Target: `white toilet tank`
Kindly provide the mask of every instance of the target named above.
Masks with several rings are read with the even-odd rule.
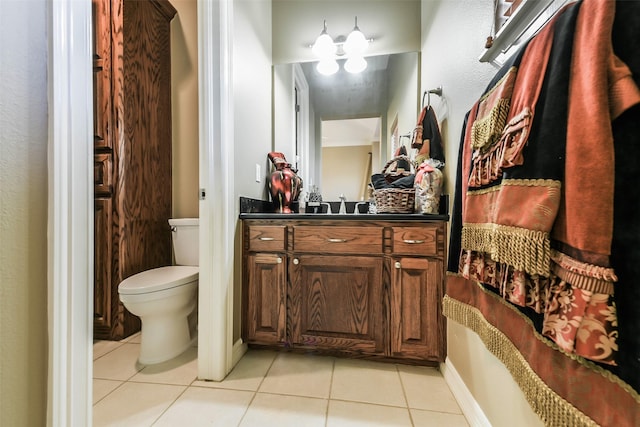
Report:
[[[199,265],[199,218],[181,218],[179,219],[169,219],[169,223],[171,227],[173,248],[175,257],[176,265],[195,266]]]

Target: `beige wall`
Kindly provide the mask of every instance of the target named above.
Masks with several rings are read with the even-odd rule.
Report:
[[[361,201],[362,195],[363,184],[370,160],[369,154],[372,150],[372,145],[358,145],[360,146],[322,147],[322,162],[321,173],[322,181],[319,185],[325,201],[339,201],[339,195],[344,194],[347,201]]]
[[[199,162],[198,77],[197,10],[197,0],[171,0],[172,5],[176,8],[177,13],[171,23],[172,87],[172,139],[173,143],[172,160],[172,215],[177,218],[192,217],[198,217]]]
[[[44,426],[46,421],[47,356],[47,179],[47,26],[46,0],[32,0],[28,8],[20,1],[0,1],[0,123],[0,426]]]
[[[477,61],[491,26],[492,2],[480,2],[476,0],[422,0],[422,91],[442,86],[445,103],[437,97],[431,96],[432,103],[441,123],[446,160],[446,193],[453,195],[459,142],[465,115],[481,94],[497,70],[494,66]],[[448,322],[447,332],[448,342],[448,357],[493,426],[536,426],[542,424],[524,399],[523,395],[502,363],[489,353],[476,335],[459,324]]]

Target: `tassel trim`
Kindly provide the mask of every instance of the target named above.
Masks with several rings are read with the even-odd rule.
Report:
[[[549,278],[550,270],[550,246],[549,233],[521,228],[494,224],[472,224],[468,223],[463,225],[462,234],[462,248],[479,252],[488,253],[494,261],[508,264],[518,270],[531,274],[537,274]]]
[[[443,314],[448,318],[468,328],[477,334],[483,342],[488,350],[498,358],[510,372],[513,378],[523,392],[526,399],[535,413],[549,426],[598,426],[594,421],[556,393],[536,374],[514,344],[497,328],[488,322],[478,309],[458,301],[445,295],[443,301]]]
[[[481,152],[485,152],[499,141],[506,124],[510,108],[510,99],[502,99],[496,100],[496,105],[494,105],[486,116],[476,120],[472,125],[471,136],[471,147],[475,150],[481,150]]]

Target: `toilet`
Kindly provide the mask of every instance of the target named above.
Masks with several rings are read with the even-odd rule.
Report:
[[[119,297],[124,306],[133,314],[140,317],[142,323],[141,330],[139,363],[146,365],[159,363],[172,359],[187,350],[196,340],[195,322],[190,322],[190,316],[194,311],[197,303],[199,247],[198,240],[198,218],[185,218],[187,219],[169,219],[176,265],[161,267],[141,272],[125,279],[118,286]]]

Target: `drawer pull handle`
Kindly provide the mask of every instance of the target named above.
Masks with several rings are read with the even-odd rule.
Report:
[[[407,244],[420,244],[424,243],[424,240],[414,240],[406,239],[402,241]]]
[[[264,241],[272,241],[276,239],[272,237],[271,237],[259,237],[259,240]]]
[[[293,258],[293,263],[294,265],[298,265],[299,263],[299,259],[295,258],[294,260]]]
[[[395,262],[394,266],[395,266],[396,269],[400,269],[401,267],[401,263],[399,262]]]
[[[283,262],[282,258],[280,257],[277,258],[277,263],[280,264]]]
[[[327,241],[331,243],[344,243],[348,241],[346,239],[332,238],[328,238]]]

